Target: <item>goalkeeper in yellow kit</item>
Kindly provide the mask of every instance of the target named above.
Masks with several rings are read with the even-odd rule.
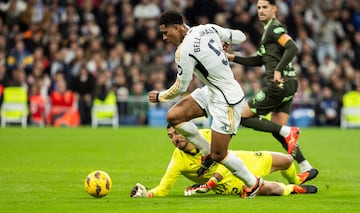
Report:
[[[198,178],[197,171],[201,166],[201,160],[202,154],[193,144],[188,142],[183,135],[179,133],[173,128],[169,126],[167,128],[168,135],[172,142],[177,147],[174,151],[170,162],[167,169],[158,186],[149,190],[146,187],[139,183],[131,190],[130,197],[143,197],[166,196],[174,185],[178,176],[182,175],[196,184],[185,189],[185,196],[190,196],[196,193],[205,193],[212,190],[217,194],[234,194],[241,195],[242,192],[243,182],[237,178],[226,168],[220,164],[216,164],[205,174]],[[254,175],[259,176],[265,176],[273,172],[280,170],[282,174],[288,181],[288,186],[282,183],[271,181],[265,181],[263,186],[258,195],[288,195],[292,193],[317,193],[317,187],[310,185],[300,185],[305,182],[311,180],[313,176],[304,176],[297,175],[293,159],[290,155],[276,152],[258,151],[259,152],[243,151],[233,151],[236,155],[242,159],[245,164]],[[211,129],[204,129],[199,132],[209,141],[211,141]]]

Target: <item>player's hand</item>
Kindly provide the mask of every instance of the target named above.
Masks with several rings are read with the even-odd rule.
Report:
[[[191,196],[197,193],[206,193],[210,191],[211,189],[211,187],[206,183],[204,184],[195,184],[186,188],[184,192],[184,195],[187,196]]]
[[[205,156],[202,161],[201,167],[198,169],[197,174],[198,177],[201,177],[208,172],[213,165],[215,165],[215,163],[210,156],[210,155],[206,156]]]
[[[281,75],[281,72],[277,70],[274,71],[274,76],[273,80],[276,85],[281,89],[285,88],[284,87],[284,80]]]
[[[231,50],[231,48],[230,44],[226,42],[222,42],[223,50],[226,52],[230,52]]]
[[[153,103],[155,103],[159,102],[158,98],[159,92],[157,91],[150,91],[147,96],[148,96],[148,100]]]
[[[130,193],[130,197],[148,197],[148,193],[145,187],[146,186],[141,185],[143,184],[137,183],[133,188]]]

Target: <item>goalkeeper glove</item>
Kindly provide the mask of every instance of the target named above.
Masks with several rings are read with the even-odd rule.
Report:
[[[130,193],[130,197],[151,197],[154,195],[150,192],[147,192],[146,188],[142,184],[138,183],[133,188]]]
[[[212,166],[216,164],[215,163],[211,157],[209,156],[211,155],[208,155],[203,159],[202,164],[200,168],[197,172],[197,176],[200,177],[201,177],[206,173],[207,173]]]
[[[203,184],[195,184],[186,188],[184,192],[184,195],[187,196],[191,196],[195,194],[196,193],[206,193],[210,191],[211,189],[215,188],[215,187],[218,182],[218,181],[215,177],[211,177],[208,181],[207,183]]]

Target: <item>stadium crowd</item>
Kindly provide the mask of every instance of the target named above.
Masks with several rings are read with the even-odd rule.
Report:
[[[247,40],[240,45],[231,47],[233,52],[243,55],[255,55],[260,41],[263,28],[257,17],[255,0],[76,0],[9,0],[0,2],[0,97],[4,88],[10,86],[20,86],[27,89],[30,100],[42,100],[36,103],[50,103],[47,108],[30,107],[30,122],[36,123],[36,114],[45,111],[47,125],[53,125],[58,112],[65,107],[76,109],[80,125],[89,125],[91,121],[91,109],[94,98],[105,99],[109,92],[114,91],[117,97],[118,111],[120,118],[132,120],[131,124],[147,125],[147,109],[163,106],[147,103],[146,93],[154,89],[159,91],[171,85],[176,75],[176,66],[174,62],[174,45],[163,41],[157,25],[157,18],[163,10],[175,8],[183,13],[189,25],[215,23],[221,26],[242,30],[247,36]],[[293,114],[296,119],[296,110],[301,114],[305,108],[312,112],[313,120],[311,125],[339,125],[343,94],[353,90],[360,91],[360,0],[278,0],[278,19],[287,26],[289,33],[297,43],[299,50],[297,57],[293,64],[298,71],[299,89],[294,99]],[[242,84],[247,97],[259,90],[264,69],[260,67],[247,67],[237,64],[231,64],[237,80]],[[199,87],[200,82],[195,77],[189,90]],[[52,106],[58,102],[61,107]]]

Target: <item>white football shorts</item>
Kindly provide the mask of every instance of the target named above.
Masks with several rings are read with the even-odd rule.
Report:
[[[212,102],[213,98],[211,98],[210,93],[207,86],[203,86],[205,87],[195,89],[191,94],[190,94],[195,101],[199,104],[199,106],[205,110],[207,114],[212,116],[211,129],[217,132],[224,134],[228,134],[235,135],[240,124],[241,118],[241,112],[243,107],[245,103],[245,99],[239,103],[235,105],[229,105],[225,102]]]

